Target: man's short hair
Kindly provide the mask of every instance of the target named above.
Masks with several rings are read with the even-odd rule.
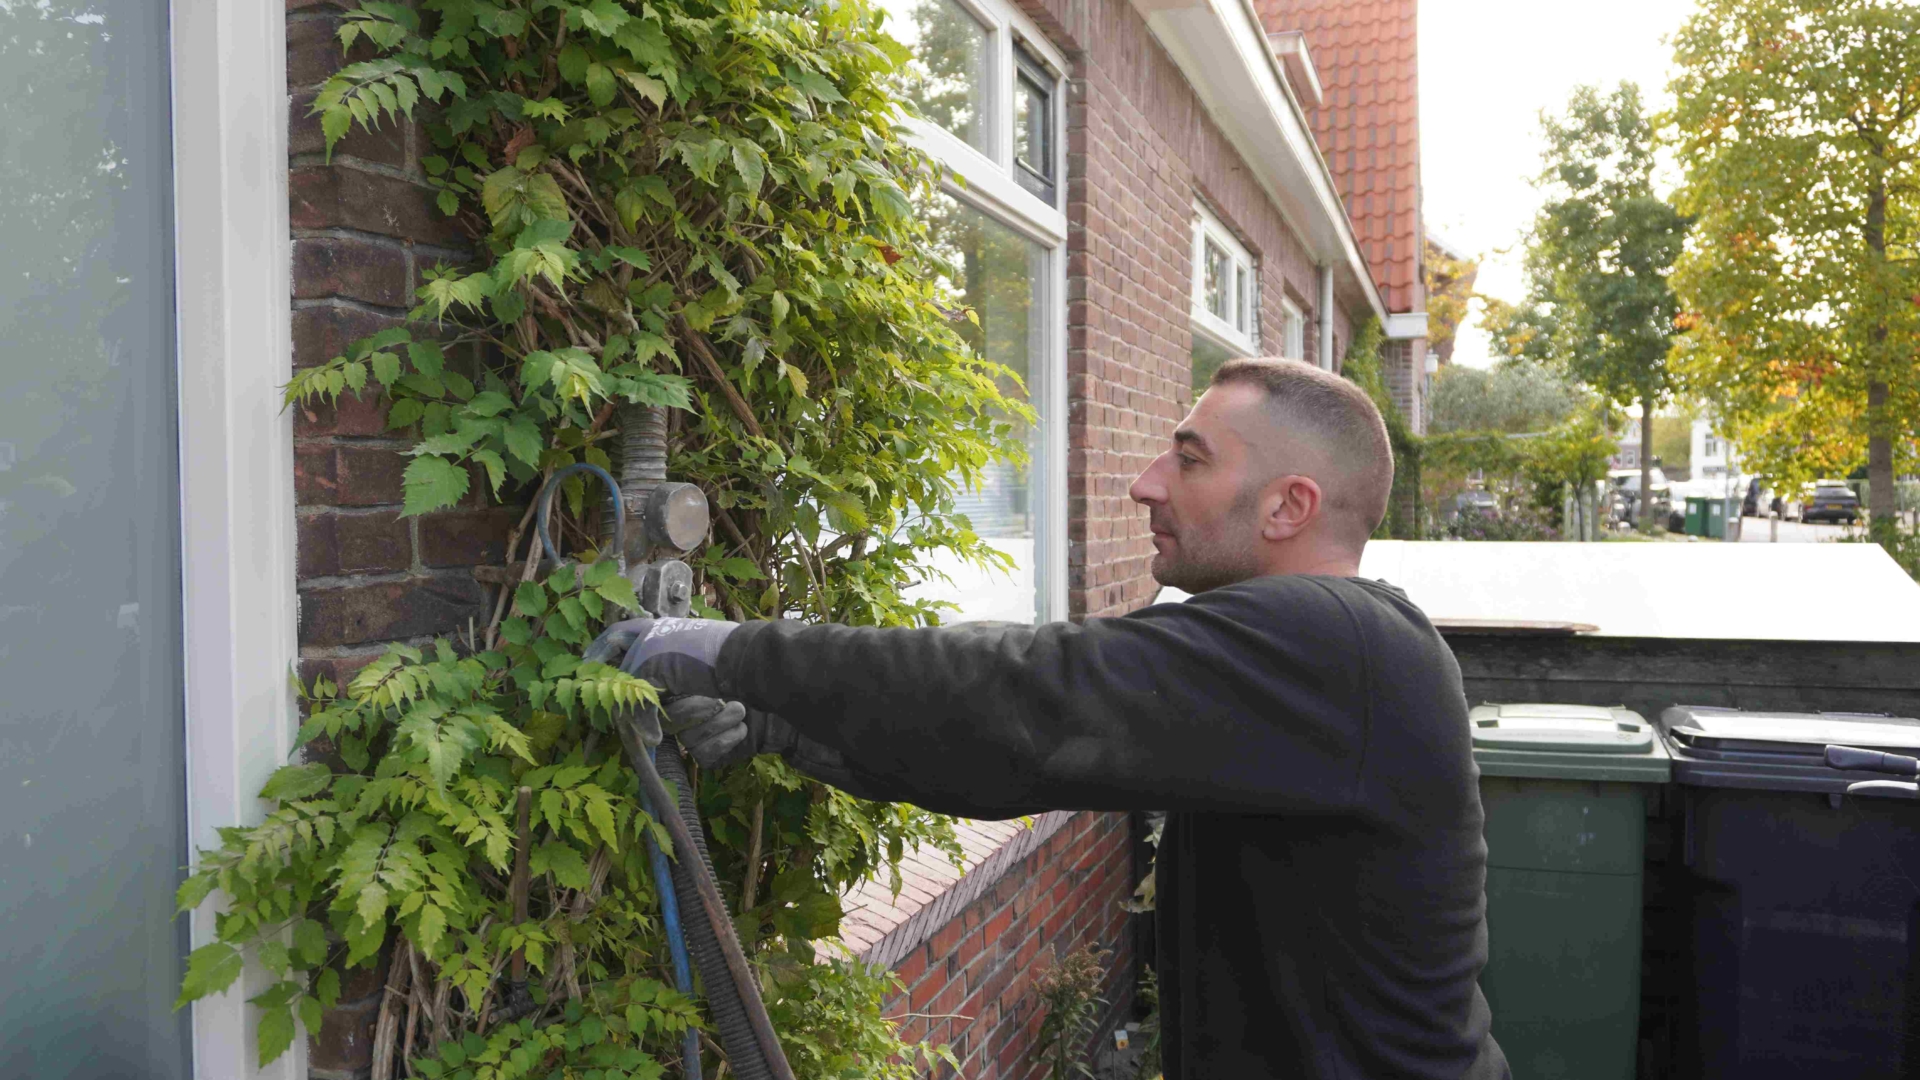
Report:
[[[1384,419],[1366,392],[1348,379],[1301,361],[1275,357],[1227,360],[1212,376],[1211,385],[1250,384],[1265,390],[1268,406],[1286,432],[1305,436],[1316,446],[1324,449],[1335,475],[1313,477],[1321,484],[1324,509],[1339,535],[1357,551],[1385,519],[1394,473],[1392,449]]]

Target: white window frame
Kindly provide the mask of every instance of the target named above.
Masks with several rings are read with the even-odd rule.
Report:
[[[255,823],[264,816],[257,791],[292,752],[298,717],[287,675],[297,656],[292,425],[279,397],[291,371],[286,48],[284,6],[253,0],[172,0],[170,8],[187,800],[188,843],[195,850],[217,846],[219,827]],[[233,988],[192,1005],[193,1070],[196,1078],[300,1080],[308,1073],[304,1032],[281,1058],[262,1069],[255,1064],[256,1011],[245,1003],[271,981],[252,960]],[[213,939],[217,896],[192,913],[190,933],[195,948]]]
[[[1284,358],[1305,360],[1306,318],[1304,310],[1289,297],[1281,296],[1280,303],[1282,311],[1281,339],[1278,354]]]
[[[1037,303],[1044,313],[1044,346],[1033,360],[1028,389],[1030,402],[1040,419],[1040,459],[1032,462],[1030,503],[1035,509],[1035,611],[1039,622],[1058,621],[1067,617],[1067,505],[1066,272],[1067,218],[1060,206],[1066,190],[1065,77],[1070,65],[1033,22],[1006,0],[953,0],[987,31],[986,84],[981,95],[988,152],[982,152],[939,126],[910,118],[902,120],[907,139],[942,162],[948,171],[943,186],[947,195],[985,214],[1040,245],[1046,254]],[[1018,68],[1013,54],[1016,40],[1056,78],[1051,98],[1056,205],[1049,205],[1015,180],[1013,111]]]
[[[1259,264],[1239,240],[1202,201],[1195,200],[1191,247],[1191,316],[1194,331],[1235,356],[1251,356],[1257,353],[1258,330]],[[1206,248],[1210,242],[1224,252],[1230,265],[1229,310],[1224,318],[1208,309],[1205,286]],[[1243,273],[1247,284],[1243,289],[1239,283]]]

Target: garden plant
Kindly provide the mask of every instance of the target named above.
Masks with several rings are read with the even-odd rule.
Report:
[[[391,428],[414,440],[403,492],[410,516],[454,505],[479,484],[496,501],[521,506],[554,470],[582,460],[615,469],[621,408],[670,405],[669,469],[705,490],[717,522],[711,545],[691,555],[702,613],[878,625],[927,625],[940,609],[911,595],[934,554],[999,565],[952,502],[989,464],[1018,455],[1016,381],[972,351],[944,263],[913,208],[941,183],[930,161],[903,141],[897,75],[907,56],[863,0],[422,0],[416,5],[369,2],[346,14],[339,36],[350,56],[315,101],[331,151],[356,127],[419,121],[433,151],[423,161],[442,211],[470,238],[471,261],[428,272],[410,318],[293,377],[285,396],[297,408],[356,393],[381,396]],[[645,814],[611,728],[613,715],[654,701],[653,686],[579,655],[601,627],[635,605],[631,584],[597,551],[599,494],[570,481],[554,529],[579,561],[543,565],[522,515],[492,621],[430,644],[399,644],[339,686],[322,677],[303,683],[302,755],[265,785],[266,819],[201,854],[178,898],[184,912],[219,894],[218,939],[192,953],[181,1003],[230,987],[251,953],[275,980],[258,996],[260,1060],[284,1053],[302,1023],[315,1032],[353,967],[383,971],[386,990],[375,1030],[374,1077],[650,1077],[678,1067],[685,1030],[706,1025],[699,1004],[676,993],[643,838],[666,836]],[[960,853],[947,820],[910,807],[861,802],[766,758],[693,778],[718,874],[797,1076],[900,1077],[940,1049],[909,1050],[879,1010],[891,978],[824,955],[851,885],[891,874],[914,844]],[[524,918],[515,907],[513,861],[521,844],[529,851]],[[532,1012],[507,991],[513,971],[523,969]]]

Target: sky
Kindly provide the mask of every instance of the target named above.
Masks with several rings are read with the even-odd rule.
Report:
[[[1671,103],[1665,91],[1670,51],[1665,43],[1693,6],[1685,0],[1606,0],[1600,3],[1560,3],[1537,0],[1419,0],[1420,103],[1423,204],[1426,225],[1456,248],[1483,258],[1476,289],[1515,302],[1524,296],[1519,243],[1542,199],[1528,181],[1540,168],[1539,112],[1562,110],[1575,87],[1586,82],[1610,87],[1625,79],[1638,82],[1652,110]],[[1486,335],[1474,324],[1460,330],[1453,361],[1480,367],[1491,362]]]

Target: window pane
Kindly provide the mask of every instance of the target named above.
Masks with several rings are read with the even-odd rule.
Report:
[[[984,357],[1011,370],[1029,390],[1021,390],[1009,379],[1002,389],[1025,400],[1035,379],[1042,375],[1047,320],[1040,302],[1047,250],[988,216],[943,194],[924,207],[936,250],[960,276],[949,283],[961,302],[978,316],[979,325],[957,320],[960,331]],[[968,517],[975,531],[1014,562],[1013,572],[986,571],[950,560],[938,565],[953,581],[932,581],[914,591],[916,597],[953,601],[961,608],[948,621],[987,619],[1033,622],[1037,616],[1034,484],[1032,478],[1042,467],[1044,449],[1036,426],[1016,421],[1012,438],[1025,442],[1029,457],[1024,465],[991,465],[979,487],[957,499],[957,509]]]
[[[1206,310],[1225,321],[1231,317],[1229,290],[1231,286],[1231,263],[1225,251],[1209,238],[1204,241],[1203,256],[1204,268],[1203,293]]]
[[[1054,114],[1051,102],[1053,81],[1040,64],[1017,46],[1015,56],[1018,72],[1015,84],[1013,123],[1016,180],[1050,205],[1056,202],[1054,166]]]
[[[1190,358],[1191,386],[1196,396],[1206,390],[1215,371],[1232,357],[1228,351],[1210,339],[1195,332]]]
[[[188,1013],[170,1008],[181,974],[188,922],[172,918],[172,895],[186,860],[178,493],[173,320],[167,3],[78,0],[0,3],[0,241],[7,272],[0,274],[0,745],[0,1073],[10,1076],[173,1079],[189,1075]]]
[[[952,0],[881,0],[880,6],[889,13],[883,28],[914,53],[914,59],[902,74],[904,92],[924,117],[983,152],[990,152],[982,104],[986,85],[986,30]]]
[[[1249,275],[1245,266],[1236,266],[1235,310],[1236,314],[1235,325],[1242,333],[1249,331],[1250,323]]]

